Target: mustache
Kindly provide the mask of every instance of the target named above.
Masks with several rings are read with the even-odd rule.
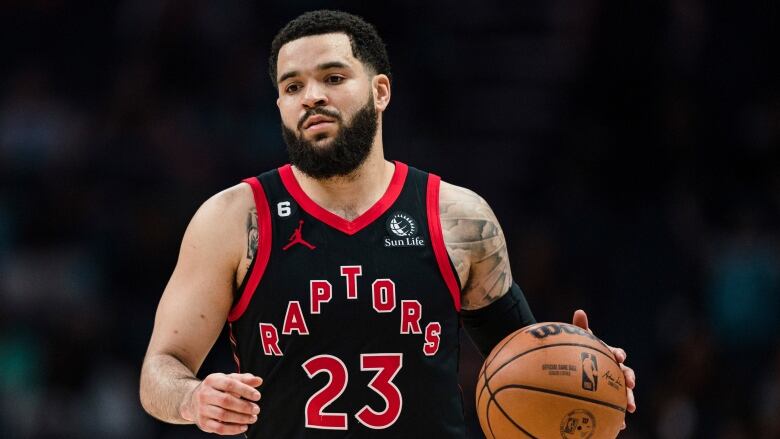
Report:
[[[302,129],[303,125],[308,118],[314,115],[323,115],[335,119],[339,122],[343,122],[342,121],[340,114],[334,111],[328,110],[322,107],[315,107],[306,111],[304,115],[300,119],[297,125],[298,130]]]

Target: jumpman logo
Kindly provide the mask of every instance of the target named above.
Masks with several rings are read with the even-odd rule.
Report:
[[[299,220],[299,226],[295,230],[289,239],[290,242],[281,249],[283,250],[287,250],[295,244],[299,243],[307,247],[311,250],[317,248],[306,241],[302,238],[301,228],[302,230],[303,220]]]

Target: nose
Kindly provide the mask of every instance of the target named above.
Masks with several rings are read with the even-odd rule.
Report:
[[[306,87],[302,103],[304,107],[308,108],[312,108],[320,106],[325,106],[328,102],[327,96],[324,90],[320,85],[313,81]]]

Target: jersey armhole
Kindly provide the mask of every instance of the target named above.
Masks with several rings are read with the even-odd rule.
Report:
[[[243,182],[249,184],[252,190],[258,217],[258,229],[259,239],[258,250],[255,258],[250,265],[249,270],[243,283],[243,290],[238,301],[228,315],[228,322],[234,322],[240,318],[246,310],[257,287],[263,275],[269,259],[272,246],[271,220],[268,202],[262,186],[256,177],[243,179]]]
[[[439,200],[441,178],[434,174],[429,174],[427,185],[427,211],[429,231],[431,243],[438,266],[447,287],[451,294],[456,311],[460,313],[461,307],[461,295],[459,282],[455,275],[455,271],[447,251],[444,240],[441,226]]]

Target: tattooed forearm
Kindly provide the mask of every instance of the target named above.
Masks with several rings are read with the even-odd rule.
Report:
[[[247,237],[248,241],[247,246],[247,259],[253,260],[257,252],[259,236],[258,225],[257,212],[255,208],[252,208],[249,212],[247,216],[246,226],[247,230]]]
[[[486,306],[501,297],[510,287],[512,279],[504,235],[494,214],[485,200],[472,191],[442,182],[440,197],[440,212],[444,241],[463,287],[462,296],[462,309],[476,309]]]

